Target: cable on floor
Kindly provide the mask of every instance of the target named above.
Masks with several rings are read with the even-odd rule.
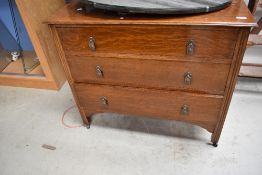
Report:
[[[67,113],[74,108],[76,108],[76,106],[74,105],[65,110],[63,114],[61,119],[62,125],[68,128],[78,128],[84,126],[83,124],[81,125],[69,125],[64,122],[64,119]]]

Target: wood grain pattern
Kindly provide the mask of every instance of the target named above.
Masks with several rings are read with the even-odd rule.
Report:
[[[81,5],[77,3],[71,4],[63,8],[46,20],[46,23],[53,24],[81,24],[79,25],[88,24],[108,24],[112,25],[119,24],[129,25],[127,24],[139,25],[143,24],[154,25],[191,25],[220,26],[256,26],[256,23],[251,13],[247,8],[245,3],[241,0],[233,0],[232,4],[227,8],[219,11],[206,14],[182,16],[140,16],[129,16],[121,18],[117,15],[105,13],[100,11],[93,11],[83,15],[83,13],[77,13],[76,10],[77,7],[81,7]],[[245,17],[245,19],[237,18],[235,17]]]
[[[73,79],[71,74],[70,71],[69,67],[66,62],[65,54],[62,47],[58,34],[56,30],[55,26],[51,25],[50,28],[50,30],[54,39],[55,44],[58,51],[59,57],[64,69],[66,77],[70,86],[71,90],[72,90],[74,99],[81,115],[82,120],[85,125],[90,125],[90,118],[87,117],[84,110],[83,109],[80,104],[78,97],[77,97],[75,88],[73,84]]]
[[[18,75],[4,74],[4,73],[0,75],[0,85],[8,86],[21,87],[33,88],[44,89],[57,90],[57,88],[56,84],[53,83],[53,81],[48,81],[45,77],[41,76],[26,76]]]
[[[115,58],[108,58],[86,57],[72,56],[67,58],[68,65],[74,82],[96,83],[101,84],[106,84],[128,86],[138,87],[157,88],[176,90],[184,90],[196,92],[216,94],[224,94],[227,79],[230,68],[230,64],[195,63],[187,62],[164,61],[154,60],[129,59]],[[186,85],[184,82],[184,73],[190,72],[193,76],[191,85]],[[103,77],[98,77],[96,74],[96,68],[98,66],[103,70]]]
[[[223,103],[223,105],[221,107],[220,118],[212,135],[211,140],[214,143],[218,143],[224,124],[227,114],[230,104],[234,90],[237,80],[241,65],[246,48],[249,32],[250,34],[250,29],[248,28],[241,28],[241,32],[238,38],[238,41],[235,50],[233,61],[228,79],[228,82],[227,87],[225,93],[225,97]]]
[[[214,147],[218,143],[230,103],[246,45],[250,27],[255,25],[254,20],[241,0],[234,0],[233,5],[224,10],[206,15],[160,18],[153,19],[143,18],[130,18],[123,20],[98,12],[90,13],[84,15],[72,10],[77,6],[71,4],[55,14],[49,22],[65,70],[84,123],[89,124],[90,115],[99,112],[109,112],[179,120],[192,123],[207,129],[212,135],[212,140]],[[185,56],[185,41],[193,37],[195,39],[197,48],[194,56]],[[186,70],[193,71],[193,83],[189,86],[183,86],[182,74]],[[87,40],[90,35],[95,36],[97,51],[88,51]],[[190,108],[190,114],[185,116],[180,114],[181,106],[187,104]],[[94,71],[97,65],[102,67],[104,78],[97,78]],[[101,104],[101,97],[107,97],[107,105]],[[235,18],[238,16],[246,17],[245,21]]]
[[[93,113],[106,112],[114,112],[123,114],[136,115],[142,115],[150,117],[156,117],[166,119],[173,119],[195,123],[197,124],[200,123],[208,124],[206,130],[207,129],[211,132],[213,132],[214,127],[218,119],[218,115],[220,106],[222,101],[223,96],[211,96],[188,93],[183,93],[175,91],[154,90],[150,90],[141,88],[119,87],[115,86],[93,85],[87,84],[75,84],[76,91],[81,105],[87,110],[89,114]],[[183,105],[188,105],[190,111],[188,115],[182,115],[180,110]],[[108,100],[108,105],[102,105],[100,101],[100,97],[106,97]]]
[[[110,57],[118,57],[122,55],[129,55],[126,57],[140,56],[141,59],[145,55],[151,55],[150,58],[154,55],[154,57],[158,55],[163,56],[169,56],[169,59],[194,60],[207,61],[211,61],[214,59],[231,59],[233,55],[233,51],[239,30],[235,29],[230,30],[215,28],[208,28],[204,30],[196,29],[192,27],[171,27],[149,26],[143,26],[139,27],[135,26],[86,26],[84,27],[67,27],[57,28],[61,41],[64,50],[66,55],[82,55]],[[193,55],[187,55],[187,43],[191,40],[195,41],[195,50]],[[88,37],[95,37],[96,50],[92,51],[88,46]],[[208,46],[215,46],[213,47],[206,47]]]
[[[22,59],[17,59],[19,60],[9,63],[9,65],[0,73],[5,73],[9,74],[7,73],[18,74],[23,75],[24,73],[24,69]]]

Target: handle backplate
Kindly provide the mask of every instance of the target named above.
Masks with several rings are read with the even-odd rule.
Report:
[[[90,50],[95,51],[96,49],[95,38],[93,37],[89,37],[88,41],[88,45]]]
[[[192,73],[188,72],[187,71],[184,75],[184,83],[187,85],[193,84],[192,83],[193,76]]]
[[[193,55],[195,52],[195,42],[193,40],[189,40],[187,43],[187,55]]]

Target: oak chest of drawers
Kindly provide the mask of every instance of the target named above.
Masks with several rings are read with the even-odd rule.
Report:
[[[153,18],[129,16],[122,18],[113,14],[97,11],[87,13],[75,10],[82,6],[77,3],[66,6],[53,15],[48,22],[55,40],[56,46],[59,51],[62,63],[84,123],[90,126],[90,116],[95,113],[109,112],[152,117],[189,122],[200,126],[212,133],[212,143],[216,147],[222,129],[235,85],[245,48],[250,28],[255,25],[254,20],[242,0],[235,0],[230,7],[217,12],[192,16],[165,16]]]

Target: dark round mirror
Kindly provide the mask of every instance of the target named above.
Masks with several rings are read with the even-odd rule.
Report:
[[[122,13],[132,13],[153,14],[189,14],[209,12],[219,10],[225,8],[231,4],[232,0],[80,0],[81,2],[86,4],[89,6],[99,9],[114,11]]]

